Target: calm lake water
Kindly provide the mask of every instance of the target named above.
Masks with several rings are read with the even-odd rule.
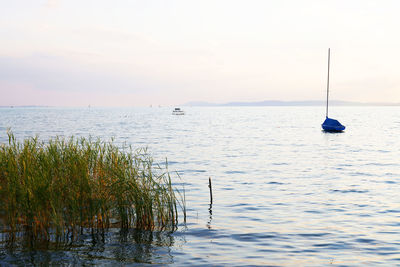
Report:
[[[172,108],[0,108],[0,143],[8,142],[6,130],[9,126],[19,140],[37,135],[44,140],[56,136],[95,136],[109,141],[112,136],[118,144],[127,143],[137,148],[147,147],[158,163],[168,159],[170,171],[178,171],[185,184],[188,213],[187,224],[182,222],[175,233],[131,231],[127,233],[109,232],[104,242],[84,236],[75,244],[32,251],[21,248],[13,250],[0,249],[0,265],[15,264],[19,265],[60,264],[66,265],[85,264],[126,265],[139,263],[216,266],[299,265],[314,266],[329,265],[400,265],[400,107],[331,107],[331,115],[348,127],[344,133],[323,133],[320,126],[324,119],[324,107],[185,107],[186,116],[171,116]],[[212,178],[214,203],[210,206],[208,177]],[[182,182],[176,177],[175,182]]]

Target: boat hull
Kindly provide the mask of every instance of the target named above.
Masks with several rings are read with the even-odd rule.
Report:
[[[172,115],[184,115],[185,113],[182,109],[178,108],[176,108],[172,111]]]
[[[324,131],[331,132],[340,132],[344,131],[346,127],[343,125],[338,121],[334,119],[329,118],[327,117],[321,126]]]

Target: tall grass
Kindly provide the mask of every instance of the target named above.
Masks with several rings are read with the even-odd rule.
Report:
[[[3,229],[13,239],[17,233],[23,233],[35,239],[48,240],[55,238],[74,238],[85,230],[102,231],[112,228],[133,228],[147,230],[174,230],[178,222],[178,206],[185,207],[184,199],[177,197],[167,168],[155,167],[151,158],[145,149],[134,151],[130,148],[128,152],[123,151],[111,142],[81,138],[77,139],[73,137],[67,139],[58,137],[45,143],[35,138],[26,139],[20,144],[11,132],[8,133],[9,142],[0,146],[0,215],[3,219]]]

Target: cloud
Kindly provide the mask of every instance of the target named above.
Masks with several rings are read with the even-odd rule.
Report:
[[[41,106],[85,106],[89,105],[96,106],[132,106],[145,105],[152,101],[149,97],[142,94],[110,92],[99,92],[93,93],[85,91],[76,91],[72,92],[60,91],[51,91],[34,88],[28,84],[20,82],[5,82],[0,80],[0,92],[2,96],[0,99],[0,106],[38,105]]]
[[[67,60],[61,57],[42,54],[37,54],[27,57],[20,58],[12,57],[0,57],[0,80],[4,82],[21,83],[28,85],[39,90],[52,91],[80,92],[82,91],[95,93],[96,92],[134,93],[143,90],[150,91],[154,91],[155,86],[148,82],[145,78],[116,71],[102,69],[95,65],[91,65],[83,62]]]
[[[49,8],[58,8],[60,5],[60,1],[58,0],[47,0],[45,4],[44,3],[44,7]]]

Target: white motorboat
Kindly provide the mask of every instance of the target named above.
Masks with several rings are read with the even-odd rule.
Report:
[[[172,115],[183,115],[186,113],[184,111],[179,108],[175,108],[172,112]]]

